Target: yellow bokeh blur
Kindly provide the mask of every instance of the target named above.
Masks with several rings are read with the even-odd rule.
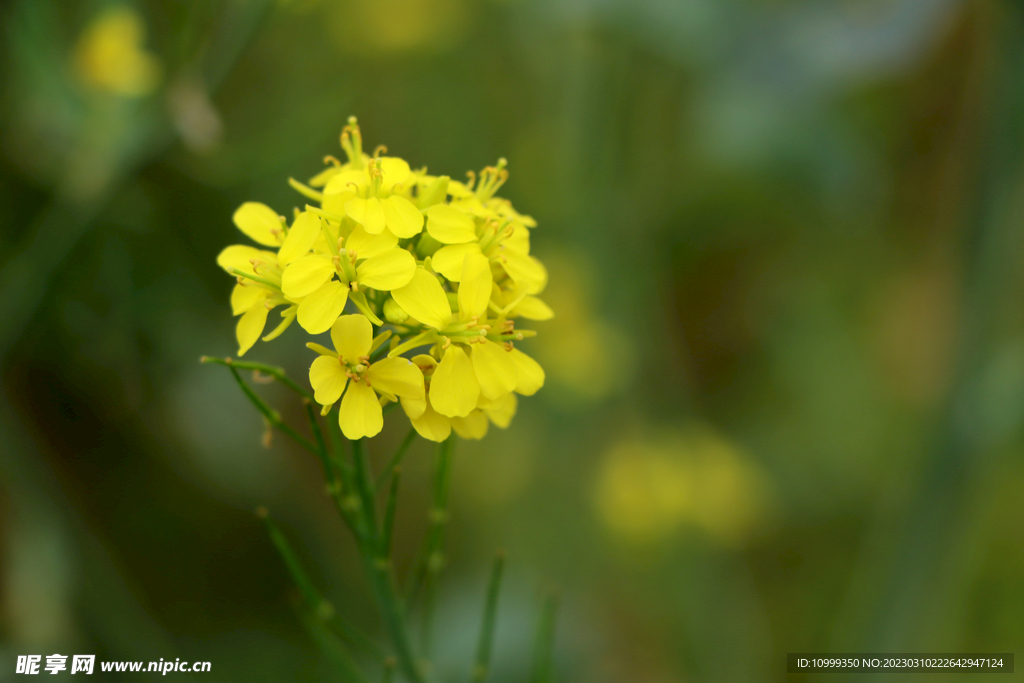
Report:
[[[444,50],[457,44],[463,36],[470,18],[467,0],[378,0],[374,2],[327,3],[334,42],[344,52],[358,52],[368,49],[383,52],[401,52],[419,49]]]
[[[628,542],[649,543],[661,541],[689,528],[700,530],[717,543],[728,546],[740,545],[771,515],[770,488],[765,474],[738,445],[705,424],[693,423],[684,427],[652,436],[635,435],[624,438],[609,448],[601,465],[594,492],[595,505],[600,518],[614,535]]]
[[[82,81],[93,89],[127,97],[139,97],[150,93],[157,87],[160,74],[160,65],[155,56],[144,48],[146,30],[142,17],[134,10],[126,6],[118,6],[105,11],[99,15],[87,26],[79,40],[74,53],[74,66]]]

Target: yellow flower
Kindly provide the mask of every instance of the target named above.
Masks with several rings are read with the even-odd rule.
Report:
[[[446,440],[453,429],[460,437],[468,439],[481,439],[487,434],[489,421],[502,428],[507,428],[517,409],[517,401],[515,395],[510,393],[496,401],[481,399],[477,408],[464,417],[448,417],[440,414],[433,408],[430,398],[431,379],[438,365],[435,359],[428,355],[417,355],[412,359],[422,372],[425,384],[425,391],[422,398],[405,397],[401,399],[401,404],[412,425],[422,437],[432,441],[439,442]]]
[[[455,320],[448,299],[436,277],[419,267],[409,284],[392,292],[392,296],[399,306],[412,317],[435,330],[445,341],[441,360],[433,377],[433,407],[442,415],[454,418],[467,416],[476,408],[481,395],[488,401],[498,400],[513,391],[529,395],[543,385],[544,373],[538,364],[520,351],[485,338],[490,330],[486,317],[493,282],[489,261],[481,254],[469,254],[464,257],[457,297],[459,315]],[[523,375],[520,381],[520,367]]]
[[[315,334],[326,331],[342,312],[351,290],[355,304],[377,324],[383,323],[370,309],[362,289],[387,291],[406,285],[412,278],[416,269],[416,260],[409,251],[399,248],[397,238],[387,231],[373,236],[358,225],[346,238],[337,235],[331,221],[320,223],[328,252],[308,252],[292,261],[285,267],[282,277],[282,291],[289,299],[301,301],[298,308],[299,323],[308,332]]]
[[[326,211],[350,218],[371,235],[378,235],[387,230],[396,237],[404,239],[413,237],[423,231],[424,215],[409,198],[409,193],[416,180],[406,160],[396,157],[381,157],[367,158],[362,152],[362,138],[356,121],[353,116],[342,134],[342,145],[349,159],[347,164],[339,165],[311,179],[312,186],[324,185],[322,208]]]
[[[453,431],[464,438],[482,439],[492,423],[505,428],[517,410],[517,395],[532,395],[544,385],[545,370],[513,344],[537,333],[515,328],[516,319],[547,320],[554,313],[538,296],[547,284],[547,270],[530,252],[530,231],[537,223],[494,194],[508,176],[504,159],[462,184],[445,175],[428,175],[425,167],[414,171],[404,159],[384,155],[383,145],[367,156],[358,124],[353,116],[340,135],[347,162],[326,156],[327,168],[304,183],[288,180],[299,193],[318,204],[296,210],[291,226],[267,206],[251,201],[235,213],[236,226],[263,248],[237,245],[225,249],[218,261],[240,280],[232,296],[233,312],[241,317],[237,330],[241,355],[261,336],[269,310],[282,305],[284,321],[264,340],[275,337],[294,320],[310,335],[330,331],[336,351],[314,343],[306,344],[321,354],[309,371],[315,395],[326,411],[341,399],[339,422],[350,439],[377,434],[382,426],[381,403],[398,400],[420,435],[439,442]],[[390,337],[387,358],[370,364],[370,356]],[[401,355],[423,347],[415,365]],[[344,315],[350,300],[359,313]],[[383,329],[374,339],[374,325]]]
[[[330,329],[335,352],[315,344],[309,345],[321,354],[311,365],[309,375],[315,398],[324,408],[324,415],[340,398],[339,424],[345,436],[353,440],[377,435],[383,427],[383,416],[378,394],[392,401],[402,398],[422,399],[424,390],[422,374],[417,366],[406,358],[386,358],[371,364],[369,357],[373,347],[372,326],[367,317],[358,314],[340,316]]]
[[[232,315],[241,316],[236,326],[236,335],[239,346],[238,355],[243,356],[260,337],[265,327],[269,311],[280,305],[288,305],[282,313],[283,320],[271,333],[262,338],[267,342],[281,334],[296,317],[297,307],[294,302],[283,295],[281,288],[282,262],[280,253],[261,249],[246,245],[232,245],[224,249],[217,258],[218,264],[228,273],[236,276],[237,282],[231,296]],[[285,235],[283,219],[267,206],[253,201],[242,205],[234,214],[234,222],[243,233],[264,246],[279,247],[284,251],[289,242]]]
[[[160,65],[154,56],[142,48],[145,35],[145,27],[139,13],[126,6],[119,6],[111,9],[100,15],[88,25],[77,44],[74,57],[75,67],[82,80],[93,88],[125,97],[138,97],[148,94],[156,87],[160,71]]]
[[[542,263],[530,255],[530,243],[529,228],[537,224],[532,218],[518,214],[507,200],[493,197],[493,193],[502,185],[507,177],[506,160],[500,159],[497,166],[485,168],[480,174],[481,182],[474,193],[468,186],[461,186],[471,194],[454,199],[451,204],[432,207],[427,211],[429,234],[445,245],[432,253],[432,267],[451,281],[459,282],[463,259],[469,254],[484,254],[498,271],[496,281],[501,289],[532,295],[542,292],[547,283],[548,275]],[[444,229],[431,230],[431,213],[442,212],[449,219]],[[458,232],[447,226],[456,223],[455,216],[459,216],[463,222],[463,232]],[[466,224],[473,234],[467,238]],[[532,300],[523,306],[530,311]]]

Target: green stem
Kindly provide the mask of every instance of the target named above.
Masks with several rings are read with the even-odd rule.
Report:
[[[386,558],[374,558],[368,545],[363,547],[362,553],[366,570],[381,610],[385,626],[389,634],[396,654],[399,667],[411,683],[425,683],[425,679],[416,665],[406,627],[406,616],[397,596],[391,564]]]
[[[552,594],[547,597],[543,606],[537,630],[535,641],[533,671],[530,679],[531,683],[550,683],[553,675],[553,651],[558,603],[558,595]]]
[[[396,665],[394,658],[389,658],[385,660],[382,673],[382,683],[391,683]]]
[[[265,508],[259,508],[256,515],[263,521],[272,542],[282,559],[293,581],[299,589],[310,614],[320,623],[326,626],[343,640],[362,649],[378,660],[384,660],[387,656],[383,649],[371,639],[360,631],[346,622],[336,611],[334,607],[316,588],[288,540]]]
[[[377,481],[377,487],[381,488],[387,480],[390,475],[400,463],[414,440],[417,434],[414,428],[410,428],[410,430],[389,463],[378,476]]]
[[[401,472],[399,468],[394,468],[392,478],[391,484],[386,502],[382,530],[382,556],[390,560],[391,556],[394,525]]]
[[[352,486],[344,484],[344,474],[337,471],[336,465],[332,460],[315,412],[312,402],[306,401],[305,406],[307,416],[318,447],[323,468],[328,492],[339,514],[350,530],[357,539],[362,539],[365,535],[360,527],[360,520],[348,504],[345,494],[345,490],[351,490]]]
[[[217,364],[242,369],[258,371],[271,376],[304,398],[314,400],[313,394],[308,391],[287,376],[283,368],[256,362],[236,360],[229,358],[221,358],[206,356],[201,356],[200,362],[206,364]]]
[[[499,551],[495,558],[488,586],[482,624],[476,654],[476,660],[472,676],[472,683],[484,683],[489,671],[489,665],[494,635],[498,600],[503,573],[505,556],[503,551]]]
[[[398,667],[411,683],[425,683],[425,679],[416,664],[407,630],[407,617],[397,593],[392,564],[386,554],[380,553],[383,547],[377,534],[375,500],[364,440],[351,441],[352,447],[355,485],[363,502],[360,515],[368,532],[365,542],[359,544],[366,571],[381,611],[385,627],[388,632],[396,655]]]
[[[300,435],[288,425],[282,421],[278,412],[269,408],[266,403],[262,401],[242,379],[233,364],[227,364],[229,369],[243,392],[266,419],[271,426],[277,428],[296,443],[310,453],[317,454],[316,447],[304,437]]]
[[[454,434],[439,445],[439,452],[433,485],[433,498],[426,537],[419,556],[414,566],[415,574],[409,584],[407,602],[411,605],[415,600],[420,589],[424,590],[421,624],[421,651],[424,658],[429,660],[432,643],[432,627],[434,600],[434,590],[437,577],[446,564],[442,549],[445,529],[448,518],[447,508],[452,456],[456,438]]]
[[[316,444],[318,451],[318,455],[321,457],[325,472],[328,482],[334,482],[334,475],[332,466],[329,459],[327,446],[313,407],[313,402],[304,400],[304,406]]]
[[[300,619],[315,642],[334,664],[345,681],[353,683],[368,683],[368,680],[356,663],[344,644],[333,631],[304,605],[296,605],[295,609]]]
[[[370,533],[371,540],[379,541],[377,530],[376,500],[365,445],[365,439],[351,441],[352,446],[354,483],[362,503],[362,508],[366,525]]]

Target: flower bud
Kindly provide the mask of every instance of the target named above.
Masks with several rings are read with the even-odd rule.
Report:
[[[388,298],[385,303],[383,309],[386,320],[394,324],[401,324],[408,320],[409,316],[393,298]]]
[[[417,208],[423,210],[444,201],[447,196],[450,179],[448,176],[440,176],[430,183],[419,195],[416,202]]]

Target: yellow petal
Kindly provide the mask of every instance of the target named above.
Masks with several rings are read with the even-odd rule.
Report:
[[[471,216],[448,205],[440,204],[430,207],[427,211],[427,230],[430,235],[440,242],[447,244],[457,244],[471,242],[476,240],[475,223]]]
[[[430,404],[426,401],[424,410],[420,415],[415,418],[410,417],[411,424],[420,436],[426,439],[437,442],[442,442],[448,438],[451,432],[451,423],[450,419],[437,413]]]
[[[351,183],[359,187],[365,187],[369,182],[369,176],[366,168],[359,169],[347,168],[343,168],[332,176],[324,188],[324,196],[336,195],[344,193],[352,192]]]
[[[315,291],[332,278],[335,271],[334,265],[331,259],[325,256],[316,254],[307,254],[289,264],[285,269],[282,276],[282,290],[286,297],[297,300],[310,294]]]
[[[530,234],[528,229],[520,225],[513,224],[513,233],[510,237],[503,239],[502,244],[506,250],[513,250],[523,254],[528,254],[530,250]]]
[[[457,345],[452,345],[447,349],[443,358],[435,370],[431,383],[430,400],[436,411],[442,415],[449,417],[465,417],[476,407],[480,392],[480,387],[471,361],[464,351]]]
[[[236,316],[244,313],[257,304],[262,304],[270,294],[269,290],[256,284],[236,284],[232,291],[230,302],[232,307],[232,313]]]
[[[325,406],[332,405],[340,398],[345,388],[348,379],[343,368],[338,359],[332,356],[321,356],[316,357],[311,365],[309,373],[310,383],[314,391],[314,397],[317,403]]]
[[[353,381],[345,393],[340,406],[339,415],[339,424],[345,436],[351,440],[375,436],[380,432],[383,426],[383,418],[381,406],[373,389],[360,382]]]
[[[480,386],[481,393],[486,399],[495,400],[515,390],[517,385],[517,366],[510,354],[503,346],[488,340],[481,344],[475,344],[472,348],[471,360]]]
[[[527,319],[540,321],[550,319],[554,317],[554,313],[550,307],[540,299],[534,296],[527,295],[517,303],[513,310],[517,314]]]
[[[360,314],[341,315],[331,327],[331,337],[336,350],[346,362],[355,363],[361,358],[369,355],[372,342],[372,325],[366,317]]]
[[[342,313],[346,304],[349,288],[340,282],[332,279],[315,291],[302,299],[298,306],[297,317],[299,323],[309,334],[319,334],[327,331]]]
[[[309,252],[321,231],[320,226],[320,216],[304,210],[295,220],[290,229],[278,254],[278,260],[281,265],[286,265]]]
[[[233,268],[251,274],[255,274],[251,263],[252,259],[265,261],[274,264],[278,256],[272,252],[262,250],[246,245],[230,245],[221,251],[217,258],[217,264],[230,274]]]
[[[348,187],[348,191],[344,191],[334,194],[325,194],[321,202],[321,208],[325,211],[340,216],[345,216],[346,212],[345,208],[348,202],[359,197],[359,196]],[[337,226],[337,221],[333,223]]]
[[[358,281],[360,285],[383,291],[390,291],[408,284],[416,271],[416,262],[412,254],[404,249],[394,248],[358,263],[356,270]]]
[[[487,415],[490,420],[498,427],[503,429],[508,427],[517,410],[518,399],[514,393],[510,393],[504,397],[485,405],[481,402],[481,407]]]
[[[543,386],[545,379],[545,373],[542,367],[533,359],[524,353],[514,348],[509,354],[516,365],[517,379],[515,391],[520,394],[529,396],[534,394]]]
[[[431,266],[435,271],[440,273],[450,281],[457,282],[461,280],[464,261],[467,255],[480,253],[479,243],[474,241],[470,243],[444,246],[431,256]]]
[[[504,250],[501,254],[500,259],[505,270],[512,279],[529,294],[538,294],[542,292],[547,283],[548,275],[546,269],[540,261],[531,256],[522,254],[512,250]]]
[[[385,392],[394,396],[415,398],[424,395],[424,379],[419,367],[407,358],[398,356],[390,358],[385,358],[371,365],[366,373],[366,377],[370,380],[370,384],[374,389]]]
[[[366,232],[362,226],[357,225],[352,231],[344,243],[344,247],[350,251],[355,251],[359,259],[371,258],[396,247],[398,243],[398,238],[387,229],[376,236]]]
[[[414,419],[420,417],[426,409],[427,404],[425,395],[419,398],[405,397],[401,397],[400,402],[405,413],[410,419]]]
[[[451,423],[452,427],[461,438],[470,439],[478,440],[483,438],[487,433],[489,424],[487,417],[483,411],[479,410],[474,410],[469,416],[462,418],[452,418]]]
[[[411,171],[409,164],[403,159],[396,157],[383,157],[379,159],[380,169],[382,173],[381,188],[388,191],[392,190],[396,184],[400,184],[407,185]]]
[[[258,303],[240,317],[236,326],[236,337],[239,344],[238,356],[242,356],[252,347],[262,334],[269,311],[264,303]]]
[[[367,199],[358,198],[350,200],[345,206],[346,214],[358,223],[362,225],[369,234],[380,234],[386,226],[386,219],[383,207],[379,199],[375,197]]]
[[[473,191],[465,184],[459,181],[449,181],[448,193],[453,197],[458,198],[468,198],[474,195]]]
[[[382,201],[388,229],[399,238],[408,238],[414,236],[422,231],[424,217],[421,211],[407,199],[399,195],[393,195]]]
[[[440,330],[446,327],[451,320],[451,308],[445,293],[435,276],[429,273],[422,268],[416,268],[413,276],[409,283],[402,287],[392,290],[392,296],[402,309],[422,323]]]
[[[475,316],[482,316],[486,310],[490,299],[493,281],[489,260],[481,254],[471,254],[466,256],[464,261],[458,295],[460,319],[467,320]]]
[[[464,213],[485,218],[491,217],[491,212],[474,196],[469,197],[452,201],[451,205]]]
[[[268,246],[277,246],[281,244],[283,235],[282,225],[277,213],[265,204],[254,202],[246,202],[239,207],[234,214],[233,219],[236,226],[245,234],[256,242]]]

